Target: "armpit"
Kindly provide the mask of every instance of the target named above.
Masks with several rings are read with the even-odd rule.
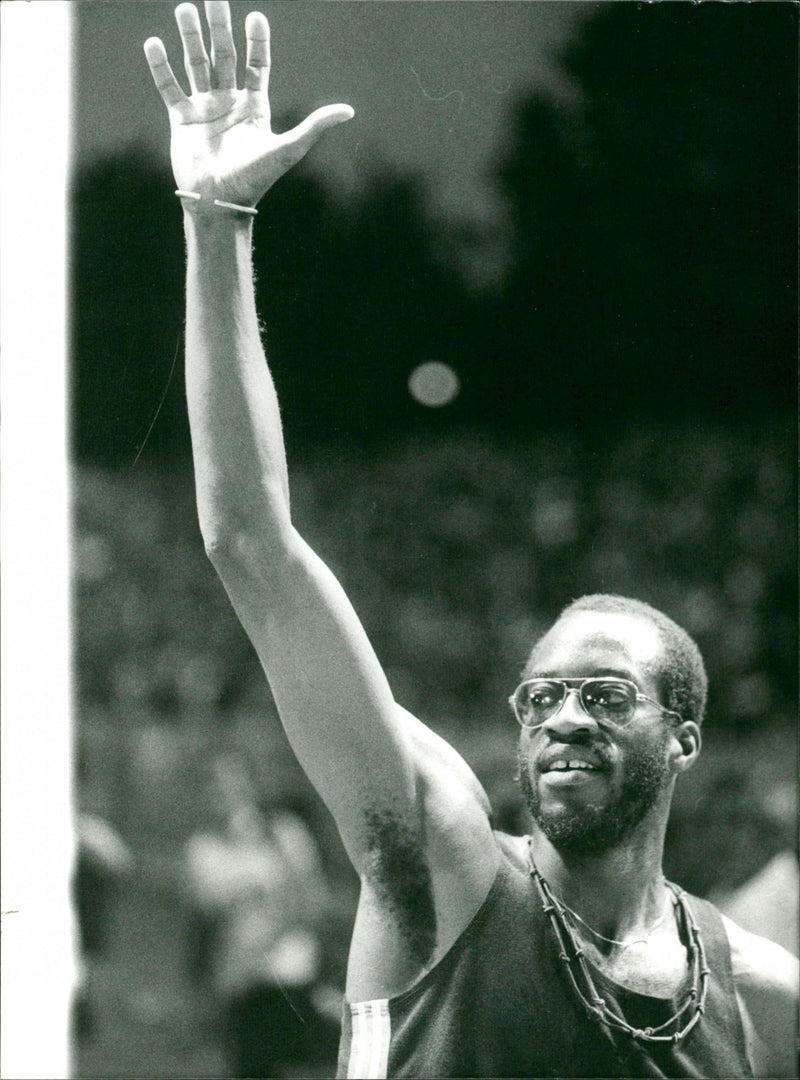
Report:
[[[391,811],[368,810],[365,815],[369,873],[370,881],[378,899],[395,917],[399,931],[408,949],[410,958],[422,968],[431,960],[436,944],[436,917],[430,869],[426,861],[422,837]]]

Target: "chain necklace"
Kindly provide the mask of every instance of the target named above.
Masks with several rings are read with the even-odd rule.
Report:
[[[598,992],[583,950],[577,941],[569,924],[568,909],[556,899],[534,863],[529,843],[530,874],[536,883],[543,909],[552,927],[559,950],[559,958],[563,964],[574,992],[591,1019],[613,1030],[621,1031],[639,1042],[676,1044],[686,1037],[699,1021],[706,1009],[709,970],[699,928],[683,891],[669,882],[665,883],[674,895],[688,931],[690,960],[692,971],[692,984],[682,1005],[661,1026],[638,1029],[629,1024],[622,1015],[614,1012]],[[670,1032],[665,1030],[677,1024],[693,1006],[692,1015],[681,1029]],[[585,987],[584,993],[573,968],[575,964]]]
[[[586,928],[592,934],[600,940],[626,949],[638,943],[646,943],[658,927],[663,924],[667,913],[667,900],[661,915],[652,925],[644,937],[634,938],[627,940],[612,939],[601,934],[592,927],[576,912],[567,905],[560,897],[557,902],[561,908]]]

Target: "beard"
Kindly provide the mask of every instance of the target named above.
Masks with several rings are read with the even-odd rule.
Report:
[[[668,739],[667,735],[657,746],[628,751],[626,755],[621,787],[605,805],[588,805],[573,808],[543,809],[539,789],[532,783],[530,765],[520,749],[518,753],[518,773],[520,786],[534,821],[556,849],[564,855],[581,856],[598,856],[618,847],[626,840],[655,804],[669,774],[664,752]]]

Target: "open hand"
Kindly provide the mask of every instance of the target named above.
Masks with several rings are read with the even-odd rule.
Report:
[[[270,66],[269,26],[264,15],[253,11],[246,18],[246,63],[243,90],[236,87],[236,55],[228,3],[223,0],[207,0],[205,10],[211,37],[211,59],[205,49],[198,10],[191,2],[178,5],[175,14],[184,49],[184,63],[192,94],[187,97],[174,75],[161,39],[149,37],[143,48],[156,85],[168,109],[171,126],[171,157],[177,188],[241,205],[253,206],[277,179],[300,160],[326,129],[353,117],[353,110],[347,105],[337,104],[318,109],[290,131],[278,136],[271,131],[268,85]]]

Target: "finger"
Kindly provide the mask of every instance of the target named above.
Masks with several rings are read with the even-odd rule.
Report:
[[[176,9],[175,15],[184,48],[184,64],[192,93],[209,91],[211,87],[209,59],[204,45],[198,11],[192,3],[182,3]]]
[[[247,17],[245,25],[247,45],[246,62],[244,81],[245,88],[252,91],[261,91],[266,92],[268,88],[270,69],[270,34],[268,22],[260,12],[250,12]]]
[[[148,39],[144,44],[144,52],[157,89],[168,108],[176,108],[181,109],[190,103],[188,99],[178,82],[169,63],[164,45],[160,39],[154,37]]]
[[[281,136],[281,142],[290,166],[301,159],[327,129],[338,125],[352,118],[355,112],[349,105],[335,104],[318,109],[297,126]]]
[[[212,65],[212,83],[215,88],[231,89],[236,87],[236,52],[232,32],[229,4],[220,0],[206,0],[205,10],[210,32],[212,51],[211,59]]]

